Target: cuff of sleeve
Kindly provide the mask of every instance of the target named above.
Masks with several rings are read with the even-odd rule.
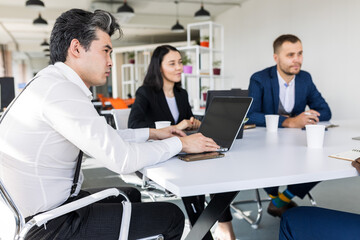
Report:
[[[168,146],[169,152],[171,156],[171,157],[179,153],[182,149],[182,144],[179,138],[177,137],[173,137],[166,139],[162,140],[162,142],[163,142]]]
[[[142,128],[138,129],[134,129],[137,131],[135,131],[136,139],[139,141],[144,142],[148,140],[149,138],[149,128]]]
[[[285,120],[288,118],[280,115],[279,118],[279,123],[278,127],[282,128],[283,126],[282,125],[284,121]]]

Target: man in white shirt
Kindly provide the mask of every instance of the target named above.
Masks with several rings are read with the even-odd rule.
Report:
[[[118,173],[130,173],[147,166],[168,160],[180,151],[193,152],[214,151],[219,147],[214,141],[199,134],[187,136],[173,127],[160,130],[152,129],[145,129],[117,131],[108,125],[103,117],[99,116],[91,103],[92,95],[88,87],[104,84],[112,66],[110,55],[112,50],[111,35],[117,30],[121,31],[113,16],[107,12],[98,10],[93,13],[77,9],[72,9],[62,14],[56,21],[50,38],[51,65],[39,72],[2,116],[0,127],[0,176],[23,215],[28,217],[56,207],[66,202],[88,194],[80,190],[83,177],[81,173],[75,193],[70,194],[78,156],[80,150],[100,161],[109,169]],[[116,199],[113,204],[97,203],[49,222],[46,229],[42,226],[31,231],[28,239],[118,239],[122,210],[121,199]],[[167,203],[133,204],[129,235],[129,239],[135,239],[162,233],[166,239],[180,239],[182,233],[184,217],[181,211],[174,205]],[[149,138],[162,141],[146,142]]]
[[[301,40],[296,36],[289,34],[278,36],[273,45],[274,55],[273,55],[276,65],[255,73],[251,77],[249,87],[249,96],[253,98],[253,102],[248,115],[249,119],[248,123],[252,123],[258,126],[265,126],[265,115],[270,114],[279,114],[279,127],[296,128],[302,128],[307,124],[315,124],[320,121],[328,121],[331,117],[331,112],[329,107],[324,98],[323,98],[313,82],[311,76],[308,72],[301,70],[303,59],[303,50]],[[278,186],[264,189],[272,199],[268,208],[268,213],[274,216],[280,217],[287,209],[297,206],[291,199],[295,196],[302,198],[318,183],[307,183],[303,184],[289,185],[287,189],[281,193],[278,192]],[[308,106],[310,110],[304,110]]]

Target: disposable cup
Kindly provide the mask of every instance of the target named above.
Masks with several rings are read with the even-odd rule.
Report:
[[[156,121],[155,124],[156,129],[159,129],[167,127],[171,125],[171,122],[169,121]]]
[[[308,148],[322,148],[323,146],[324,139],[325,127],[324,125],[306,125],[305,128],[306,128],[307,144]]]
[[[266,128],[268,132],[277,132],[278,128],[279,119],[279,115],[265,115],[266,124]]]

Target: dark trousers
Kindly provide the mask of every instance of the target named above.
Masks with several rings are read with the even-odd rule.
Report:
[[[83,239],[89,240],[108,239],[106,240],[118,239],[122,217],[122,197],[111,197],[60,217],[48,222],[46,226],[36,227],[29,232],[27,239],[67,239],[78,240]],[[155,235],[162,234],[165,239],[180,239],[184,228],[184,216],[181,210],[175,204],[161,202],[151,203],[142,203],[138,202],[140,194],[136,189],[130,188],[118,188],[124,190],[128,194],[131,201],[133,200],[137,201],[132,204],[131,218],[129,232],[129,239],[135,239],[147,237]],[[67,200],[72,201],[87,196],[93,190],[89,190],[89,192],[81,191],[77,197]]]
[[[320,182],[312,182],[308,183],[304,183],[300,184],[288,185],[287,188],[292,194],[297,196],[301,198],[302,199],[315,185],[319,183]],[[276,196],[278,195],[278,191],[279,187],[277,186],[278,187],[274,187],[264,188],[264,189],[267,193],[268,194],[272,194],[270,195]]]
[[[360,215],[315,207],[297,207],[289,210],[284,213],[281,222],[280,227],[279,240],[352,240],[360,239],[360,229],[359,225],[360,221]]]

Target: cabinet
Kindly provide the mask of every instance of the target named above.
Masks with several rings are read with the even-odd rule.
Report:
[[[195,97],[201,100],[203,105],[206,99],[202,95],[208,91],[218,88],[224,89],[224,84],[223,80],[224,76],[224,33],[223,26],[211,21],[206,22],[192,23],[187,25],[187,46],[181,47],[177,47],[180,51],[192,60],[193,71],[191,74],[187,73],[182,73],[182,86],[188,91],[190,104]],[[199,31],[200,39],[200,45],[191,45],[191,34],[195,31]],[[215,62],[219,63],[219,67],[221,70],[219,75],[215,75],[213,71]],[[203,44],[205,39],[209,43]]]

